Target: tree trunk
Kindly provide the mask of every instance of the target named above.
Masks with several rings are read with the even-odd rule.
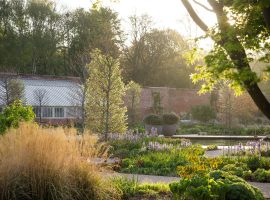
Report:
[[[264,18],[268,29],[270,30],[270,7],[266,8],[264,8],[263,11]]]
[[[235,32],[229,24],[226,14],[223,10],[222,4],[220,4],[214,0],[208,0],[209,4],[213,7],[213,9],[217,17],[219,27],[221,34],[220,33],[221,39],[217,40],[216,38],[212,38],[216,43],[223,47],[229,56],[235,66],[239,72],[243,69],[251,74],[253,73],[248,62],[247,56],[244,48],[234,32]],[[257,83],[253,83],[252,80],[246,80],[241,81],[249,94],[257,106],[268,119],[270,119],[270,103],[262,92]],[[209,30],[205,23],[201,19],[196,13],[191,5],[188,0],[182,0],[182,2],[185,7],[193,20],[200,28],[206,32]],[[269,11],[268,9],[264,12],[266,19],[269,19]],[[230,47],[232,43],[234,47],[232,50]],[[229,32],[231,34],[225,34]]]

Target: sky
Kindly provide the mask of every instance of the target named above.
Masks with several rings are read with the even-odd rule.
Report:
[[[204,33],[197,27],[189,16],[186,10],[182,4],[180,0],[117,0],[117,2],[113,2],[108,0],[104,0],[102,4],[109,7],[118,13],[122,23],[123,28],[127,34],[130,30],[128,23],[128,17],[135,14],[138,15],[147,14],[152,17],[155,27],[160,28],[169,28],[177,30],[182,36],[190,38],[199,37]],[[82,8],[88,9],[91,7],[93,0],[58,0],[60,4],[61,4],[68,9],[72,10],[74,9],[84,7]],[[209,12],[198,6],[194,5],[194,7],[199,14],[203,19],[209,26],[214,26],[216,19],[213,13]],[[207,49],[211,48],[212,44],[211,40],[204,40],[199,43],[200,47]]]

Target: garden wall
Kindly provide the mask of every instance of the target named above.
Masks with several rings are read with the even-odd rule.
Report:
[[[146,87],[142,89],[141,96],[141,117],[145,116],[145,115],[150,113],[153,112],[154,98],[154,96],[160,96],[160,106],[163,110],[165,112],[170,112],[172,111],[178,114],[183,113],[189,112],[192,106],[199,105],[210,104],[210,94],[199,95],[198,90],[192,89],[166,88],[168,87]]]

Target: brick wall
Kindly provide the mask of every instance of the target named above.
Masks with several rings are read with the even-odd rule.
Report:
[[[146,87],[148,88],[143,88],[141,94],[141,116],[142,118],[146,115],[152,112],[153,100],[152,94],[155,93],[159,93],[161,98],[161,105],[163,108],[164,112],[174,112],[178,114],[185,112],[189,112],[192,106],[210,104],[210,94],[200,95],[198,94],[198,90],[188,89],[169,88],[163,87]]]

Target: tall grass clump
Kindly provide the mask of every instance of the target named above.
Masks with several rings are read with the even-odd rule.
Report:
[[[107,199],[119,199],[118,191],[109,183],[99,177],[97,168],[92,164],[87,163],[87,159],[91,158],[100,153],[96,140],[93,136],[86,137],[82,140],[77,139],[75,130],[59,128],[55,129],[51,128],[42,128],[32,124],[23,124],[17,129],[11,129],[4,135],[0,137],[0,200],[19,200],[23,199],[30,200],[84,200]]]

